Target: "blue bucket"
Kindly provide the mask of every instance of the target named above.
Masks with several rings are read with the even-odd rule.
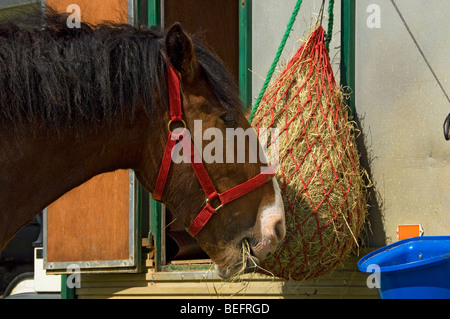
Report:
[[[358,261],[358,268],[361,272],[372,273],[371,277],[368,281],[376,287],[380,298],[385,299],[446,299],[450,298],[450,236],[428,236],[424,237],[416,237],[402,240],[372,252]]]

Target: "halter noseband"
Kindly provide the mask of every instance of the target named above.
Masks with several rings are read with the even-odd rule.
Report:
[[[266,171],[259,174],[247,181],[219,194],[213,184],[208,173],[199,156],[191,140],[190,142],[191,152],[190,163],[203,190],[206,196],[205,205],[203,209],[186,229],[191,236],[195,237],[215,213],[226,204],[246,194],[268,182],[275,174],[271,167]],[[172,161],[172,151],[174,147],[182,138],[188,136],[183,134],[186,130],[186,124],[182,118],[181,95],[178,74],[168,60],[167,63],[167,73],[169,97],[170,109],[170,120],[168,124],[169,135],[154,190],[152,194],[153,199],[160,201],[163,193]],[[181,133],[175,134],[171,128],[174,123],[181,124],[184,128]],[[216,207],[212,207],[211,202],[217,198],[221,203]]]

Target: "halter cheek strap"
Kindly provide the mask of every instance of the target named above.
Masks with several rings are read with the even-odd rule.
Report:
[[[190,141],[191,153],[190,163],[203,190],[206,196],[205,205],[202,210],[187,228],[187,230],[194,238],[217,211],[228,203],[240,197],[245,195],[269,181],[275,174],[272,167],[247,181],[221,193],[217,192],[203,163],[201,162],[200,157],[191,140]],[[169,93],[170,113],[171,118],[168,124],[169,135],[154,190],[152,194],[153,199],[160,201],[165,187],[172,162],[172,153],[174,146],[184,138],[189,138],[186,132],[186,124],[182,118],[181,95],[178,74],[169,62],[167,62],[167,75]],[[173,133],[172,127],[176,123],[184,128],[181,133]],[[218,199],[221,203],[216,207],[212,207],[211,202]]]
[[[169,134],[156,183],[152,196],[154,200],[161,201],[162,194],[165,186],[172,161],[172,150],[179,140],[180,135],[174,135],[171,128],[173,123],[180,122],[186,127],[186,125],[182,118],[181,99],[178,74],[170,64],[167,68],[167,74],[170,109],[170,114],[171,118],[168,125]]]

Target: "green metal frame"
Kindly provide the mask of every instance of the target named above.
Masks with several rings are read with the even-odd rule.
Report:
[[[252,0],[237,0],[239,8],[239,85],[241,101],[246,109],[250,109],[252,104],[252,75],[251,71],[252,65]]]
[[[148,237],[152,239],[156,249],[154,257],[155,265],[156,270],[160,271],[162,266],[161,251],[160,249],[161,245],[161,239],[162,234],[161,229],[162,211],[162,207],[161,203],[153,200],[150,195],[150,207],[149,232]],[[136,10],[137,14],[136,15],[139,20],[140,15],[139,13],[143,5],[146,1],[147,9],[147,19],[146,23],[148,27],[155,25],[161,26],[161,0],[156,0],[138,0]],[[138,21],[141,25],[144,21]]]
[[[161,12],[160,7],[161,9],[161,4],[160,0],[148,0],[147,3],[148,3],[147,22],[149,27],[153,25],[161,26]]]
[[[67,286],[67,282],[68,278],[69,275],[65,274],[63,275],[61,275],[61,299],[75,299],[76,295],[75,292],[75,288],[70,288]]]
[[[150,232],[149,237],[153,238],[153,242],[156,249],[155,250],[154,258],[156,270],[161,270],[162,262],[162,256],[160,248],[161,246],[161,238],[162,234],[161,230],[162,210],[162,204],[150,198],[150,225],[149,230]]]
[[[161,230],[162,210],[162,204],[154,200],[150,196],[150,214],[149,237],[152,237],[156,248],[155,255],[155,267],[157,271],[161,270],[162,262],[160,246],[161,248],[161,239],[162,234]],[[147,0],[147,26],[149,27],[154,25],[161,26],[161,4],[160,0]],[[136,9],[139,10],[140,6]]]
[[[349,97],[347,101],[350,108],[350,115],[354,116],[355,114],[355,33],[356,11],[356,0],[341,0],[341,73],[341,85],[348,88]]]

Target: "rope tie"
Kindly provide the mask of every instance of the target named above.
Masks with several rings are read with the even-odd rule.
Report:
[[[302,4],[303,0],[297,0],[295,7],[288,23],[284,34],[274,59],[268,72],[264,83],[262,87],[248,119],[251,123],[260,104],[262,98],[269,84],[280,58],[297,16]],[[327,50],[329,50],[329,44],[331,40],[332,36],[332,32],[334,19],[333,8],[334,10],[334,0],[329,0],[328,15],[329,15],[326,45]]]

